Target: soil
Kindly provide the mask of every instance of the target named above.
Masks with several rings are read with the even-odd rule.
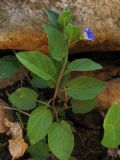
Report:
[[[78,158],[80,160],[102,160],[103,158],[106,154],[106,149],[102,146],[100,142],[101,142],[103,132],[102,127],[103,118],[98,111],[93,111],[89,113],[84,115],[75,114],[71,113],[71,114],[69,113],[68,119],[73,122],[75,130],[75,141],[76,145],[75,146],[74,153]]]
[[[75,145],[73,153],[73,156],[77,157],[78,160],[113,160],[112,158],[108,156],[107,151],[107,149],[101,145],[101,141],[103,134],[103,126],[102,128],[104,118],[100,111],[95,110],[86,114],[82,115],[78,114],[74,114],[69,110],[70,111],[66,111],[67,119],[69,121],[73,124],[73,128],[75,136]],[[108,53],[102,53],[104,54],[96,53],[92,54],[88,53],[81,55],[83,54],[78,55],[78,54],[70,56],[70,60],[72,60],[76,58],[84,57],[91,58],[97,61],[105,61],[111,63],[112,63],[117,60],[117,66],[120,65],[119,61],[120,59],[118,54],[111,52],[110,54]],[[6,135],[2,134],[0,136],[0,160],[11,160],[11,158],[10,154],[8,150],[8,138]],[[27,87],[31,87],[31,85],[29,84],[27,79],[25,79],[21,84],[21,81],[17,82],[16,84],[5,89],[1,89],[0,92],[0,98],[1,98],[9,103],[8,100],[6,93],[10,93],[14,91],[17,88],[23,86]],[[39,94],[40,92],[40,97],[44,98],[49,99],[53,92],[54,91],[49,90],[38,90]],[[30,155],[26,154],[19,160],[26,160],[30,157],[28,156]],[[9,54],[13,52],[7,52]],[[46,91],[47,91],[47,95],[46,96]],[[118,158],[115,159],[118,160]]]

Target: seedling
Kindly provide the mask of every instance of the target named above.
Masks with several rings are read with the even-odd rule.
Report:
[[[31,89],[19,88],[13,93],[9,97],[9,99],[13,105],[19,109],[26,110],[32,110],[28,120],[27,129],[27,133],[31,145],[28,151],[29,151],[33,159],[37,159],[41,158],[47,160],[54,156],[61,160],[75,159],[74,157],[70,157],[74,147],[74,137],[71,124],[64,119],[59,113],[62,110],[72,108],[73,112],[78,113],[87,113],[95,107],[96,103],[95,99],[98,94],[105,89],[105,84],[101,81],[94,78],[85,76],[81,76],[76,78],[70,79],[71,72],[76,71],[91,71],[101,69],[102,67],[101,65],[87,58],[79,59],[69,62],[68,57],[69,47],[76,42],[85,39],[90,40],[94,40],[94,34],[92,30],[88,28],[85,29],[83,35],[79,26],[72,23],[72,17],[71,13],[69,9],[66,9],[58,14],[56,12],[49,10],[45,10],[48,16],[49,22],[48,24],[44,24],[43,28],[48,38],[48,44],[49,54],[47,55],[41,52],[37,51],[20,52],[16,54],[18,59],[28,70],[32,72],[33,76],[32,83],[34,86],[40,88],[41,84],[43,88],[48,87],[54,89],[54,95],[47,102],[43,100],[38,99],[38,94]],[[71,103],[71,105],[68,105],[68,101]],[[58,103],[58,99],[60,103]]]

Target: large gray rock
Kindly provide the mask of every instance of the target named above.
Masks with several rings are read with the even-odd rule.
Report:
[[[0,0],[0,49],[6,49],[8,48],[24,50],[43,50],[47,51],[47,41],[41,27],[42,23],[46,22],[47,18],[43,11],[43,8],[47,8],[52,9],[58,11],[68,6],[71,8],[74,19],[76,23],[81,25],[81,29],[88,27],[92,28],[94,30],[96,39],[94,43],[90,42],[86,42],[78,43],[76,48],[73,49],[72,52],[85,51],[110,51],[108,50],[120,51],[120,0],[23,0]]]

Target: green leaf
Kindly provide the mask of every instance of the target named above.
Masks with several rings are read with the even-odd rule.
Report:
[[[48,159],[49,157],[49,151],[48,144],[44,142],[39,142],[33,145],[28,148],[28,152],[30,153],[32,157],[35,157],[44,159]]]
[[[62,120],[60,123],[58,123],[54,122],[50,128],[48,132],[48,144],[50,149],[57,158],[61,160],[67,160],[69,158],[74,146],[74,137],[72,133],[72,131],[70,125],[66,122]]]
[[[56,69],[52,61],[49,56],[46,55],[40,52],[36,51],[30,51],[28,52],[20,52],[16,54],[17,57],[22,64],[28,69],[39,77],[43,79],[48,80],[52,79],[54,82],[55,80]]]
[[[55,88],[55,83],[51,80],[50,80],[46,81],[46,82],[49,88]]]
[[[108,111],[104,120],[104,125],[103,123],[104,131],[104,136],[102,141],[102,145],[108,148],[114,148],[118,146],[119,144],[120,146],[120,104],[113,104],[109,110]]]
[[[63,63],[63,61],[58,61],[54,60],[54,63],[57,71],[56,78],[57,79],[60,73]]]
[[[102,69],[102,66],[99,64],[87,58],[82,58],[84,59],[79,59],[75,60],[70,63],[69,64],[67,69],[70,71],[90,71],[100,69]]]
[[[33,90],[28,88],[20,87],[22,88],[18,88],[16,91],[9,95],[9,97],[8,97],[10,102],[17,108],[23,110],[30,110],[36,107],[36,103],[38,96],[38,94]]]
[[[48,80],[48,81],[38,77],[39,76],[34,76],[31,81],[31,83],[34,87],[44,89],[48,87],[51,88],[55,88],[55,84],[52,80]]]
[[[72,99],[71,104],[72,102],[72,110],[74,113],[78,113],[83,114],[87,113],[94,109],[96,106],[96,99],[88,100],[83,100],[81,101]]]
[[[51,126],[53,119],[50,109],[49,111],[45,106],[41,106],[39,107],[32,112],[29,118],[28,123],[27,129],[28,131],[28,135],[31,143],[34,144],[40,141],[41,140],[47,135],[49,127]]]
[[[71,160],[77,160],[77,158],[72,156],[68,159]]]
[[[47,34],[48,38],[48,45],[49,51],[52,57],[56,60],[61,61],[63,58],[67,56],[68,52],[68,47],[64,37],[64,34],[56,29],[48,25],[44,25],[44,29]]]
[[[79,76],[81,77],[77,77],[69,81],[68,80],[67,87],[67,92],[68,96],[74,98],[74,99],[83,100],[87,100],[95,98],[99,93],[105,89],[105,85],[104,82],[101,81],[91,77],[83,76]]]
[[[5,79],[15,75],[19,70],[21,66],[19,62],[17,61],[16,57],[12,56],[6,56],[2,58],[0,58],[0,79]]]
[[[68,25],[68,23],[71,23],[72,21],[72,17],[70,9],[66,8],[68,9],[66,9],[61,12],[60,12],[59,16],[58,21],[59,24],[64,27]]]
[[[80,39],[80,28],[81,27],[77,26],[71,24],[69,24],[65,27],[65,31],[64,29],[67,39],[69,45],[71,41],[72,42],[73,42],[81,40]]]
[[[31,79],[31,83],[34,87],[43,89],[48,87],[47,81],[44,80],[36,76],[33,76],[32,81]]]
[[[41,78],[37,77],[39,76],[33,75],[33,77],[31,81],[32,86],[36,87],[37,88],[44,89],[48,87],[51,88],[55,88],[55,83],[51,80],[45,80]]]
[[[45,11],[48,17],[50,24],[51,25],[56,28],[59,29],[60,25],[59,27],[58,20],[59,14],[54,11],[49,9],[45,9]]]

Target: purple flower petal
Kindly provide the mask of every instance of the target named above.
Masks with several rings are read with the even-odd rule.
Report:
[[[84,33],[84,37],[87,41],[88,40],[94,41],[94,32],[89,28],[85,28]]]

